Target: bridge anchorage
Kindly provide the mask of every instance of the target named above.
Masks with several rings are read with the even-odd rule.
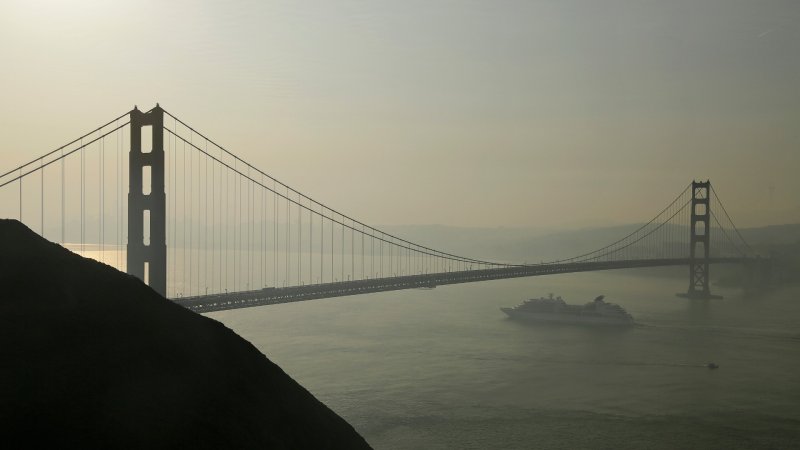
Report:
[[[45,237],[87,257],[95,258],[141,279],[159,293],[194,311],[204,312],[331,297],[501,279],[604,270],[666,266],[689,267],[689,288],[682,296],[694,299],[719,298],[710,292],[709,266],[724,263],[759,265],[755,253],[739,233],[710,182],[692,182],[658,214],[626,236],[596,250],[569,258],[533,264],[492,261],[461,256],[415,243],[368,225],[296,190],[240,158],[158,105],[147,112],[134,108],[73,141],[0,175],[0,215],[15,216]]]

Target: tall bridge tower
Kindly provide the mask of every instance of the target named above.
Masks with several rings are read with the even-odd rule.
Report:
[[[710,291],[709,280],[710,236],[710,216],[711,212],[710,195],[710,181],[703,182],[693,181],[691,188],[692,192],[690,230],[690,253],[689,276],[689,286],[686,294],[680,294],[681,296],[692,299],[700,299],[721,298],[721,296],[712,295]]]
[[[164,297],[167,293],[166,203],[165,186],[165,157],[163,145],[163,109],[157,106],[146,114],[135,107],[130,113],[130,137],[128,215],[127,272],[142,280]],[[143,142],[142,130],[150,126],[149,142]],[[149,230],[149,242],[145,241],[145,229]]]

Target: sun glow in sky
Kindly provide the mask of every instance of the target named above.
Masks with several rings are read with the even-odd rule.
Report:
[[[326,1],[76,2],[11,0],[0,3],[2,162],[3,170],[65,143],[77,135],[137,105],[143,110],[159,103],[260,168],[304,192],[368,222],[378,224],[439,224],[470,226],[598,226],[647,220],[693,179],[710,179],[744,226],[800,221],[800,3],[792,1],[684,0],[666,2],[612,1]]]

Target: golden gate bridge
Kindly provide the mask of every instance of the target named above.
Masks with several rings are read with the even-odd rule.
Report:
[[[131,110],[63,145],[0,175],[0,206],[3,216],[15,217],[50,240],[137,277],[164,296],[192,310],[202,312],[376,292],[539,275],[629,268],[686,265],[689,269],[688,298],[713,298],[709,285],[709,265],[716,263],[746,263],[758,257],[741,235],[709,181],[692,181],[651,219],[632,232],[601,248],[568,258],[533,264],[486,260],[458,255],[416,243],[369,225],[303,193],[250,164],[158,105],[149,111]]]

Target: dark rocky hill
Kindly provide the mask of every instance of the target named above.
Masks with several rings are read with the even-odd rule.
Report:
[[[13,448],[268,448],[285,449],[370,448],[364,440],[348,423],[331,411],[245,340],[220,323],[191,312],[168,301],[135,278],[100,263],[83,258],[45,240],[15,220],[0,220],[0,434],[4,446],[16,442]]]

